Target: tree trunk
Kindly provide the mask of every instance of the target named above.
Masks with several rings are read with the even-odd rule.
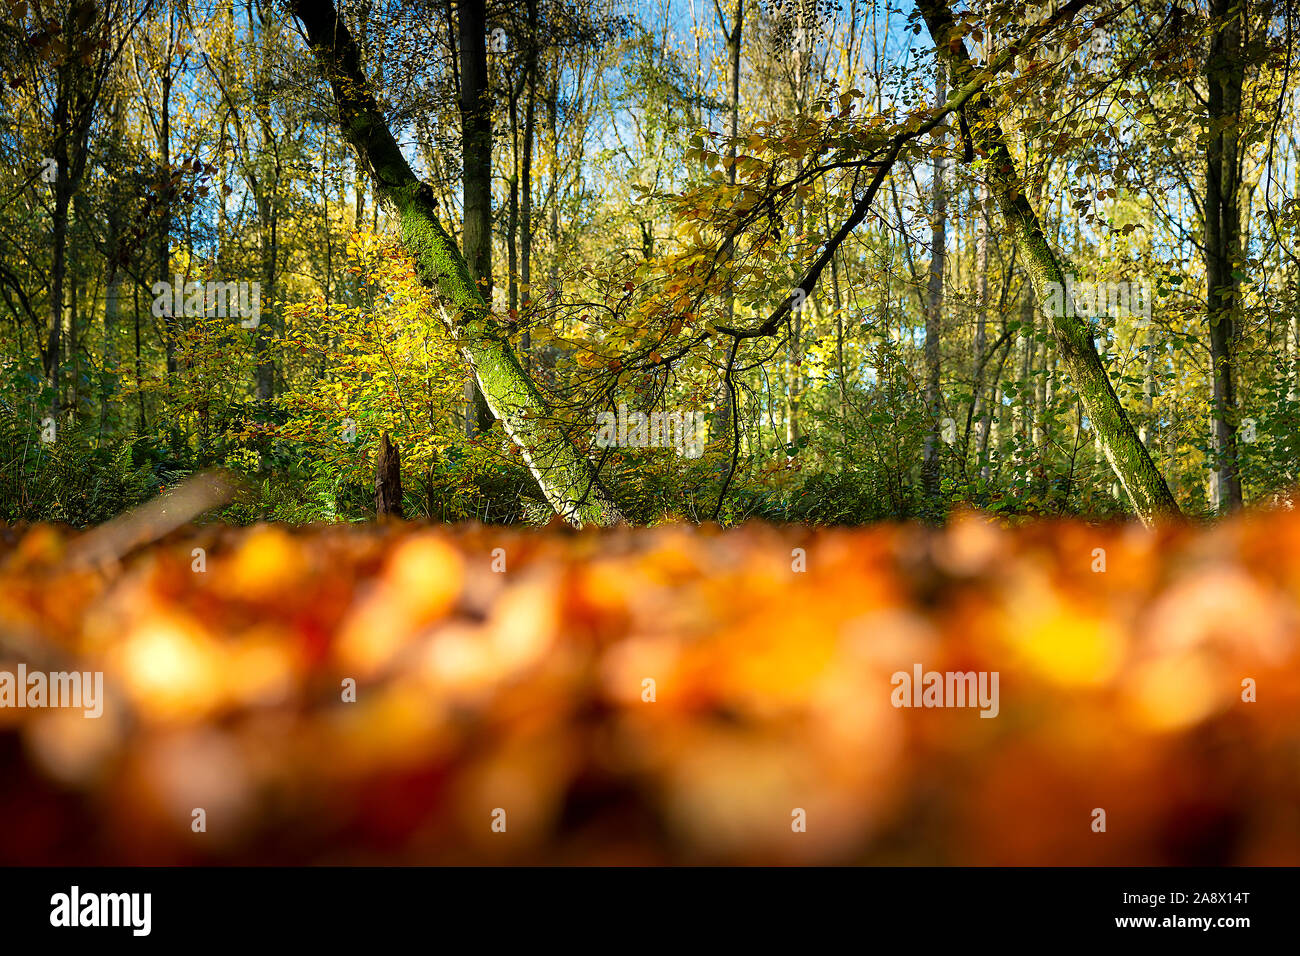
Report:
[[[1154,409],[1156,370],[1156,355],[1157,349],[1154,329],[1148,323],[1143,335],[1145,348],[1143,382],[1143,421],[1139,432],[1141,440],[1150,449],[1159,444],[1155,433],[1156,419]]]
[[[736,0],[734,15],[734,27],[728,31],[720,4],[716,9],[720,27],[726,38],[727,53],[729,68],[730,143],[729,148],[728,182],[734,186],[736,178],[739,92],[744,13],[744,0]],[[719,438],[732,435],[731,414],[732,397],[730,385],[724,377],[715,389],[712,429],[715,436]],[[734,291],[729,284],[725,299],[727,324],[733,325],[735,300]],[[729,246],[725,251],[725,258],[729,262],[731,250]]]
[[[164,63],[161,85],[160,118],[158,133],[158,141],[160,161],[159,182],[159,205],[160,209],[157,260],[160,281],[170,283],[174,280],[170,270],[170,235],[172,219],[171,202],[174,190],[170,160],[170,105],[172,78],[169,65]],[[173,297],[167,296],[163,309],[165,362],[169,380],[174,378],[178,369],[175,351],[180,317],[174,314]]]
[[[259,231],[260,275],[259,313],[254,331],[255,371],[255,392],[258,402],[269,403],[275,395],[275,368],[271,347],[274,324],[279,243],[279,192],[281,169],[276,131],[273,125],[270,97],[272,80],[270,58],[263,57],[263,67],[255,93],[260,136],[256,198]],[[258,19],[265,43],[265,33],[272,28],[274,13],[269,2],[263,0],[258,9]]]
[[[139,295],[140,287],[138,281],[134,286],[134,307],[133,311],[134,319],[134,364],[138,419],[138,429],[137,434],[146,434],[147,426],[143,383],[141,336],[141,311]]]
[[[1178,515],[1178,506],[1160,472],[1137,435],[1110,382],[1086,323],[1069,310],[1052,308],[1064,288],[1064,272],[1043,231],[1002,132],[993,103],[982,89],[965,104],[973,147],[987,156],[985,170],[988,186],[1022,258],[1055,339],[1059,361],[1071,377],[1101,442],[1106,456],[1139,518],[1146,524],[1163,515]],[[948,7],[940,0],[917,0],[939,54],[947,60],[960,86],[974,79],[974,67]]]
[[[1020,334],[1023,338],[1023,361],[1020,386],[1018,396],[1021,408],[1021,425],[1020,432],[1022,445],[1026,447],[1031,443],[1033,431],[1036,427],[1037,419],[1034,363],[1037,349],[1037,341],[1035,331],[1035,320],[1036,310],[1031,288],[1026,288],[1021,304],[1021,327]]]
[[[52,264],[50,282],[50,330],[44,353],[44,367],[52,392],[50,414],[57,424],[60,414],[61,363],[64,291],[66,272],[68,214],[71,192],[68,180],[66,147],[56,140],[55,157],[57,164],[53,217],[52,244]]]
[[[78,416],[82,396],[80,387],[81,375],[81,324],[79,310],[80,268],[74,268],[68,290],[66,314],[67,324],[67,350],[69,369],[69,396],[68,405],[74,421]],[[74,229],[69,241],[69,253],[74,263],[80,263],[82,259],[77,238],[85,233],[89,222],[88,204],[84,192],[77,190],[73,195],[72,201]]]
[[[574,525],[614,523],[621,517],[613,501],[599,485],[593,463],[577,448],[520,364],[506,333],[494,320],[460,252],[437,217],[430,196],[408,165],[368,87],[351,34],[328,0],[291,0],[291,9],[303,25],[322,74],[328,79],[338,106],[340,129],[374,179],[377,194],[393,206],[400,220],[401,238],[424,284],[442,293],[442,316],[458,348],[472,368],[491,409],[520,450],[546,498],[558,514]]]
[[[836,366],[838,385],[840,434],[839,469],[843,471],[848,444],[848,408],[844,351],[845,334],[843,316],[843,300],[841,289],[838,263],[838,255],[832,255],[831,262],[833,305],[835,317],[836,343]],[[823,204],[826,233],[831,234],[828,208]]]
[[[403,518],[400,450],[390,440],[389,433],[384,431],[376,457],[375,486],[375,509],[377,518],[390,517]]]
[[[548,68],[545,96],[548,150],[551,168],[558,171],[560,167],[558,156],[558,110],[560,61],[558,50],[551,58]],[[560,274],[561,252],[561,236],[559,212],[560,198],[558,178],[549,205],[549,296],[558,302],[563,291]],[[538,351],[537,364],[530,373],[542,378],[553,388],[557,386],[556,363],[560,353],[554,343],[542,346]]]
[[[802,356],[803,314],[806,303],[800,309],[792,309],[785,355],[786,389],[785,420],[785,436],[787,445],[797,446],[803,436],[800,423],[803,378],[802,373]],[[802,115],[805,107],[810,55],[808,49],[805,10],[797,6],[795,13],[799,42],[794,45],[794,74],[792,78],[792,89],[797,115]],[[795,237],[802,237],[804,230],[803,199],[796,193],[794,203],[796,211]],[[798,167],[801,172],[803,165],[801,161]]]
[[[519,300],[518,296],[519,268],[518,255],[520,152],[518,112],[518,99],[521,87],[510,80],[509,85],[507,109],[510,127],[511,155],[511,173],[508,183],[506,245],[508,261],[507,292],[507,305],[511,314],[518,315]]]
[[[988,275],[990,261],[989,248],[989,191],[986,183],[982,182],[978,186],[976,208],[976,325],[973,348],[975,368],[983,368],[986,362],[989,284]],[[980,476],[986,480],[991,476],[988,449],[991,416],[981,383],[975,382],[973,398],[973,415],[976,425],[976,460]]]
[[[80,56],[68,55],[57,68],[55,79],[55,106],[52,118],[53,131],[52,156],[56,164],[54,192],[49,312],[50,326],[42,357],[45,371],[53,392],[49,413],[56,423],[60,419],[64,313],[69,237],[68,231],[70,206],[81,184],[87,157],[87,142],[95,101],[91,91],[87,65]],[[68,19],[63,23],[63,43],[75,52],[83,41],[82,28],[76,21],[75,10],[70,10]],[[71,344],[74,357],[76,345],[74,323]],[[74,311],[76,283],[72,286]]]
[[[492,165],[492,127],[486,51],[486,16],[484,0],[466,0],[459,5],[460,101],[462,125],[463,191],[463,241],[465,261],[485,303],[492,303],[491,169]],[[466,436],[472,437],[491,426],[491,415],[471,374],[465,385]]]
[[[533,298],[532,291],[533,187],[532,165],[536,130],[536,62],[535,45],[538,39],[530,30],[535,21],[535,0],[528,0],[528,18],[530,29],[525,68],[525,82],[526,94],[521,162],[521,192],[520,274],[522,315],[528,316]],[[524,353],[524,368],[531,369],[531,339],[526,331],[520,343]],[[558,175],[558,164],[552,168],[552,177]],[[552,201],[558,203],[558,188]]]
[[[925,319],[924,359],[925,363],[925,400],[929,423],[924,445],[922,472],[922,483],[925,496],[931,503],[937,502],[940,490],[940,374],[940,348],[943,284],[946,255],[947,202],[946,183],[946,157],[938,152],[933,161],[933,209],[931,221],[931,251]],[[941,106],[948,97],[946,67],[941,61],[937,66],[936,83],[936,103]]]
[[[1204,253],[1207,287],[1207,313],[1212,364],[1212,428],[1216,497],[1215,505],[1220,512],[1241,508],[1243,501],[1237,452],[1235,374],[1233,352],[1240,285],[1239,277],[1240,236],[1238,135],[1244,68],[1241,46],[1245,0],[1210,0],[1211,41],[1205,70],[1208,90],[1208,141],[1206,158],[1205,239]]]

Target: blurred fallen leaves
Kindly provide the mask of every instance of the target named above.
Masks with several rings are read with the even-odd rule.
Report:
[[[683,527],[574,533],[463,526],[183,527],[128,555],[100,548],[87,564],[83,537],[51,526],[0,530],[0,666],[104,671],[104,717],[66,710],[0,708],[0,861],[7,863],[665,863],[1300,864],[1300,517],[1278,511],[1200,528],[1097,527],[1058,521],[1005,530],[970,516],[939,532],[904,525],[855,530]],[[894,709],[889,676],[920,662],[927,670],[1000,672],[1000,715],[987,721],[971,708]],[[1106,809],[1107,832],[1092,830],[1094,808]],[[1257,702],[1241,699],[1244,679],[1255,681]],[[206,811],[206,831],[192,831],[194,809]],[[1106,572],[1093,571],[1095,548],[1106,550]]]

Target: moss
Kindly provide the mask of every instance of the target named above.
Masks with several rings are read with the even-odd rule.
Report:
[[[461,352],[474,371],[486,401],[520,451],[548,501],[559,515],[575,525],[613,523],[620,520],[620,511],[599,486],[593,465],[569,437],[518,360],[507,338],[497,326],[470,275],[462,253],[441,224],[367,88],[354,40],[331,6],[293,2],[294,13],[303,23],[323,74],[328,78],[340,113],[339,127],[373,176],[379,195],[398,211],[402,243],[414,259],[421,282],[443,294],[443,319]]]
[[[988,158],[985,167],[988,183],[1021,253],[1037,299],[1053,332],[1062,364],[1077,389],[1105,454],[1140,519],[1148,523],[1160,514],[1177,514],[1179,509],[1165,481],[1125,413],[1094,344],[1091,327],[1077,316],[1052,314],[1047,308],[1052,283],[1064,284],[1064,272],[1025,193],[1014,159],[1006,144],[991,99],[982,90],[970,96],[968,110],[974,119],[969,128],[974,143]],[[938,50],[942,51],[959,77],[973,76],[973,68],[961,39],[953,37],[952,15],[942,0],[921,0],[918,4]]]
[[[594,468],[564,432],[564,424],[555,419],[539,390],[523,368],[509,342],[491,316],[457,247],[420,199],[418,192],[402,191],[398,200],[404,246],[412,253],[422,280],[443,293],[449,307],[443,310],[443,318],[459,349],[473,369],[489,408],[521,450],[528,467],[557,513],[573,524],[609,524],[619,519],[619,511],[598,486]]]

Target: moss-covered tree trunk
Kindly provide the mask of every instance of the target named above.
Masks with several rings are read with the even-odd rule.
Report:
[[[402,154],[368,86],[353,37],[329,0],[291,0],[290,8],[302,24],[318,64],[333,90],[341,132],[372,176],[378,195],[389,202],[398,213],[402,242],[412,256],[423,283],[441,293],[443,318],[464,358],[468,362],[491,409],[520,450],[546,498],[558,514],[574,525],[613,523],[621,518],[618,509],[598,484],[592,463],[570,438],[522,367],[503,329],[498,326],[471,277],[461,252],[436,216],[431,192],[421,184]]]
[[[1066,277],[1029,200],[988,94],[981,90],[965,104],[972,145],[984,156],[986,182],[1017,246],[1056,343],[1059,360],[1075,384],[1104,453],[1138,516],[1147,524],[1160,515],[1178,515],[1178,506],[1161,474],[1137,434],[1115,392],[1095,346],[1089,325],[1070,310],[1051,307],[1060,301]],[[976,69],[944,0],[917,0],[939,55],[947,61],[959,87],[975,78]]]

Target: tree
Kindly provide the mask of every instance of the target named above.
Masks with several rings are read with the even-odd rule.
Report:
[[[1065,273],[1042,228],[1006,142],[994,104],[981,84],[964,107],[972,145],[984,158],[984,172],[990,190],[1029,273],[1035,293],[1054,336],[1061,361],[1073,380],[1105,455],[1138,516],[1147,523],[1163,515],[1177,515],[1180,510],[1161,473],[1138,436],[1116,394],[1099,356],[1089,326],[1069,309],[1053,308],[1066,288]],[[918,7],[928,27],[938,55],[948,62],[959,86],[980,81],[978,73],[947,5],[936,0],[918,0]],[[1058,10],[1058,16],[1071,16],[1085,5],[1087,0],[1075,0]]]
[[[725,38],[728,68],[729,90],[729,124],[730,135],[728,179],[730,184],[735,185],[739,111],[739,92],[741,72],[743,32],[745,7],[744,0],[735,0],[733,26],[729,30],[720,0],[715,0],[715,10],[719,26]],[[714,408],[713,429],[718,436],[725,436],[732,428],[731,421],[732,401],[730,376],[732,371],[729,367],[724,373],[718,387]],[[734,289],[726,292],[726,315],[729,324],[734,321],[735,309]]]
[[[561,422],[554,417],[538,389],[521,366],[512,346],[487,306],[461,252],[439,221],[429,194],[404,158],[368,86],[351,33],[329,0],[292,0],[291,9],[303,26],[319,66],[333,93],[340,130],[372,175],[378,195],[393,206],[399,218],[401,237],[424,284],[442,293],[442,318],[473,371],[490,408],[522,453],[548,502],[561,517],[576,525],[613,523],[621,516],[610,494],[598,483],[596,469]]]
[[[459,8],[460,104],[462,122],[463,244],[467,266],[485,302],[491,303],[493,284],[492,268],[491,187],[492,159],[492,103],[489,89],[486,52],[487,26],[484,0],[463,0]],[[481,392],[471,375],[466,385],[466,435],[471,437],[491,425],[491,416]]]
[[[941,395],[940,390],[941,361],[940,352],[944,268],[946,259],[947,229],[946,157],[942,150],[936,150],[933,166],[933,206],[931,220],[931,255],[926,302],[924,351],[925,361],[925,398],[929,420],[923,453],[922,478],[925,495],[933,503],[938,499],[940,488],[940,460],[939,456]],[[941,62],[936,69],[936,105],[941,106],[947,98],[947,72]]]
[[[1204,205],[1205,234],[1204,251],[1212,384],[1213,472],[1216,506],[1221,512],[1242,507],[1243,502],[1236,434],[1237,402],[1233,351],[1239,310],[1242,245],[1239,200],[1241,161],[1238,149],[1245,64],[1242,48],[1242,25],[1246,19],[1246,0],[1210,0],[1210,43],[1206,62],[1207,108],[1206,183]]]

